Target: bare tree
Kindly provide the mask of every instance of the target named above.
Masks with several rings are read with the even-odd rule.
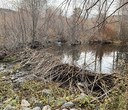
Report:
[[[80,33],[80,27],[79,20],[81,16],[81,10],[82,12],[81,8],[77,7],[79,8],[75,7],[77,8],[74,8],[72,17],[71,30],[71,35],[70,42],[73,44],[75,44],[77,40],[77,39],[80,34],[79,31]]]
[[[128,38],[128,30],[127,32],[128,28],[128,9],[127,11],[128,7],[126,4],[124,7],[123,6],[119,13],[120,29],[120,33],[119,36],[120,34],[120,39],[125,42],[127,42]],[[128,2],[128,0],[120,0],[120,5],[119,3],[120,6],[127,2]]]
[[[15,0],[14,6],[16,7],[15,14],[12,14],[11,17],[7,14],[3,14],[1,19],[2,19],[1,27],[0,27],[2,32],[1,35],[2,36],[11,41],[12,44],[17,43],[21,43],[32,42],[32,45],[36,40],[40,40],[40,42],[49,40],[64,37],[62,38],[68,39],[69,37],[69,42],[73,44],[77,43],[76,41],[80,39],[81,34],[82,32],[83,39],[86,40],[97,37],[99,40],[103,41],[103,36],[107,36],[105,31],[110,17],[120,10],[119,16],[120,22],[120,39],[124,41],[128,39],[127,34],[128,36],[127,28],[128,30],[127,15],[128,15],[127,11],[127,7],[128,1],[126,0],[81,0],[81,2],[77,0],[63,0],[63,2],[57,7],[54,6],[52,7],[48,5],[49,0]],[[111,9],[111,6],[114,5],[114,2],[120,2],[118,6],[118,7],[109,13],[109,9]],[[72,6],[73,11],[71,16],[65,16],[63,12],[68,13],[69,10]],[[93,16],[94,12],[96,16]],[[90,37],[90,36],[94,36],[95,37]],[[77,2],[79,2],[79,6]],[[89,19],[93,19],[92,21]],[[8,17],[5,16],[7,15]]]
[[[34,42],[36,38],[37,31],[38,21],[41,14],[43,10],[44,5],[48,2],[45,0],[24,0],[20,3],[24,6],[22,7],[25,7],[25,10],[26,8],[29,13],[31,18],[31,22],[32,26],[31,24],[32,27],[31,32],[32,38],[32,42]]]

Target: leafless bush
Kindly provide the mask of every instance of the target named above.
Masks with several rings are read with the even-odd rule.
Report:
[[[127,39],[127,31],[126,33],[127,27],[127,4],[128,4],[127,0],[124,0],[120,2],[115,0],[94,0],[92,1],[88,0],[84,0],[78,3],[78,1],[76,0],[68,0],[62,1],[58,7],[49,6],[48,4],[49,0],[26,0],[28,1],[23,0],[19,1],[18,0],[13,3],[14,8],[15,6],[15,11],[10,10],[6,9],[1,9],[0,12],[1,13],[0,17],[1,21],[0,26],[1,24],[1,30],[0,35],[4,45],[6,44],[9,47],[14,47],[20,43],[27,44],[25,43],[31,42],[38,41],[47,43],[47,41],[54,41],[56,38],[61,37],[65,38],[67,40],[71,43],[73,43],[80,40],[83,42],[83,41],[87,42],[87,40],[92,39],[104,40],[108,40],[107,37],[111,36],[115,36],[119,33],[115,33],[115,29],[117,31],[116,32],[120,30],[121,39]],[[116,1],[117,8],[114,9],[114,11],[110,11],[113,7]],[[70,12],[70,15],[67,14],[69,10],[72,6],[74,12]],[[113,19],[112,23],[118,24],[113,29],[112,31],[113,24],[112,24],[110,19]],[[120,23],[115,21],[117,21],[117,17],[119,17],[119,19]],[[119,12],[119,15],[116,17],[116,12]],[[111,28],[111,35],[109,34],[109,32]],[[112,16],[115,16],[115,18],[112,18]]]

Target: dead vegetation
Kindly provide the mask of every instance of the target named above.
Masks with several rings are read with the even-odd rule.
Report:
[[[81,108],[87,107],[89,110],[96,108],[98,105],[99,109],[101,109],[105,110],[109,109],[113,109],[117,104],[120,109],[120,110],[124,110],[127,106],[127,98],[125,98],[127,95],[127,71],[125,71],[125,74],[120,75],[122,74],[117,73],[109,75],[94,73],[88,70],[84,70],[84,68],[80,68],[73,65],[66,64],[62,64],[59,57],[56,57],[51,54],[48,53],[44,50],[34,50],[27,48],[25,50],[19,51],[11,56],[15,56],[16,59],[15,59],[10,63],[14,65],[14,68],[13,73],[8,73],[0,74],[0,81],[2,81],[0,88],[0,97],[4,102],[6,106],[6,99],[11,98],[10,102],[11,101],[15,101],[13,100],[17,101],[12,103],[19,107],[20,101],[23,98],[27,98],[30,100],[32,96],[37,98],[41,100],[44,104],[49,104],[55,108],[59,106],[64,103],[63,102],[57,106],[55,101],[59,101],[64,100],[75,102],[74,103]],[[28,77],[24,76],[20,76],[25,79],[23,83],[17,85],[16,80],[9,80],[12,78],[9,78],[11,74],[16,74],[17,71],[23,71],[23,70],[27,72]],[[43,96],[41,95],[44,88],[47,88],[53,91],[53,96],[50,96],[50,97],[52,101],[49,101],[49,97]],[[78,99],[79,97],[78,93],[83,93],[87,95],[82,99]],[[8,77],[6,80],[2,78],[6,77]],[[3,96],[4,95],[8,98],[4,98]],[[123,106],[119,105],[121,104],[125,105]],[[11,94],[12,96],[8,95]],[[3,91],[5,90],[6,92]],[[32,104],[33,106],[33,101]]]
[[[53,56],[53,55],[48,53],[44,50],[40,50],[36,51],[37,50],[26,49],[26,50],[17,54],[18,58],[18,63],[16,64],[21,65],[16,69],[21,70],[28,71],[29,76],[30,75],[33,75],[34,79],[37,80],[43,81],[44,83],[51,82],[49,83],[56,82],[58,86],[70,89],[74,91],[85,92],[86,94],[95,93],[99,94],[103,94],[108,91],[108,90],[114,86],[114,76],[113,74],[109,75],[94,73],[88,70],[84,70],[84,68],[80,68],[75,66],[76,65],[62,64],[60,59],[58,55],[58,57]],[[16,60],[15,62],[17,62]]]

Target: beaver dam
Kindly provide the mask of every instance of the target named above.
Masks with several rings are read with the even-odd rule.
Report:
[[[46,75],[43,76],[46,78],[47,80],[47,78],[58,83],[62,87],[66,87],[66,88],[68,87],[74,89],[74,87],[81,92],[84,92],[88,94],[95,91],[95,92],[99,93],[101,93],[99,92],[104,93],[106,89],[109,89],[114,86],[113,79],[115,78],[111,75],[105,75],[101,74],[103,75],[97,73],[93,73],[87,70],[80,69],[80,68],[73,65],[66,64],[62,64],[58,65],[50,69]]]
[[[104,93],[109,89],[114,86],[114,75],[112,74],[104,74],[98,73],[88,70],[79,67],[75,65],[62,63],[61,58],[61,56],[56,56],[56,57],[52,54],[48,53],[44,50],[37,50],[26,49],[26,50],[16,53],[15,52],[15,57],[18,59],[14,61],[9,65],[13,65],[12,68],[15,68],[15,75],[13,72],[13,76],[12,81],[15,82],[23,80],[39,80],[45,82],[43,83],[50,82],[54,82],[58,84],[59,86],[60,87],[69,88],[76,91],[84,92],[88,94],[92,92],[97,92],[98,94],[103,93]]]

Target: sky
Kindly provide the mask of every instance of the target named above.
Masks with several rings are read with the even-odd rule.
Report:
[[[12,3],[13,2],[17,1],[15,0],[0,0],[0,8],[5,8],[14,9]],[[49,5],[52,6],[50,5],[57,7],[65,0],[49,0]],[[73,11],[73,7],[72,4],[73,4],[72,2],[69,8],[68,7],[67,15],[71,15]],[[115,1],[111,7],[109,11],[110,15],[116,8],[116,0]],[[76,1],[77,6],[81,6],[80,5],[83,0],[73,0]],[[97,14],[96,10],[92,10],[92,14]],[[61,7],[62,9],[62,11],[63,9],[66,14],[66,10],[64,10],[64,8],[65,4]],[[108,0],[109,2],[110,4],[112,0]]]
[[[11,2],[14,0],[0,0],[0,8],[11,8]]]
[[[0,8],[5,8],[14,9],[13,6],[13,2],[18,1],[16,0],[0,0]],[[51,6],[59,7],[58,6],[65,0],[48,0],[49,2],[47,3]],[[68,10],[68,14],[71,14],[73,9],[72,10],[72,6],[70,6]]]
[[[108,14],[111,14],[114,10],[115,12],[115,10],[117,7],[117,0],[114,0],[114,2],[112,4],[109,10],[108,9]],[[51,4],[55,6],[59,6],[64,0],[50,0],[50,4]],[[67,15],[71,15],[73,11],[73,5],[72,7],[73,3],[71,3],[69,8],[68,9]],[[73,0],[71,1],[76,1],[76,4],[78,7],[83,5],[80,4],[84,1],[86,0]],[[97,11],[96,7],[95,9],[93,9],[91,13],[92,13],[91,17],[92,16],[94,15],[94,16],[98,14]],[[108,0],[108,6],[110,4],[113,0]],[[64,4],[64,6],[65,6],[65,5]],[[62,6],[62,8],[63,8],[63,7]]]

